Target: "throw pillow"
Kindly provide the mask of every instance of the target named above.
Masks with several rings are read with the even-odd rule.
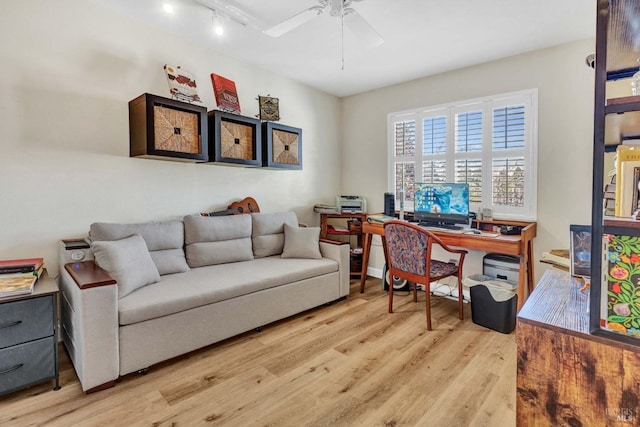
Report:
[[[118,289],[118,297],[121,298],[141,287],[157,282],[161,279],[158,270],[154,263],[144,240],[138,233],[127,238],[113,241],[94,241],[91,245],[92,251],[99,266],[108,272],[117,283]]]
[[[306,258],[319,259],[323,257],[320,252],[319,243],[320,227],[294,227],[285,223],[284,228],[285,241],[282,256],[282,258]]]
[[[185,272],[190,269],[186,261],[184,249],[184,226],[182,221],[174,220],[167,221],[127,224],[113,223],[97,223],[91,224],[89,236],[93,241],[107,241],[120,240],[138,233],[143,238],[160,275]]]

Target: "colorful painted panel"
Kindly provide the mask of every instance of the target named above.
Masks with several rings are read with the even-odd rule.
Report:
[[[604,249],[608,262],[604,263],[606,269],[603,273],[603,284],[606,284],[606,292],[602,292],[602,306],[601,313],[606,314],[606,318],[601,318],[601,326],[605,329],[633,336],[640,337],[640,237],[634,236],[610,235],[603,235],[603,241]]]

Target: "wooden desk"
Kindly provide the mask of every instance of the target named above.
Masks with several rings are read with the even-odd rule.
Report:
[[[494,237],[472,234],[460,234],[436,231],[434,232],[445,244],[462,248],[518,256],[520,261],[518,288],[518,311],[522,306],[528,295],[533,289],[533,239],[536,235],[536,222],[526,224],[520,235],[500,235]],[[374,234],[382,236],[382,243],[386,255],[386,243],[384,237],[384,229],[382,224],[364,222],[362,229],[364,235],[362,271],[360,289],[360,293],[364,292],[371,246],[372,237]],[[499,223],[508,225],[515,224],[505,221]],[[525,283],[527,283],[527,292],[525,295]],[[519,222],[514,225],[525,224]]]

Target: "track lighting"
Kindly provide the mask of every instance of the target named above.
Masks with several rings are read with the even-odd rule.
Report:
[[[223,17],[214,9],[212,11],[212,15],[213,29],[215,34],[221,37],[224,33]]]

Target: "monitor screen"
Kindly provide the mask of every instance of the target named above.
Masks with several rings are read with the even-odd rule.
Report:
[[[469,185],[465,183],[439,183],[435,184],[417,183],[415,187],[414,200],[414,214],[417,221],[424,222],[428,222],[438,224],[464,224],[468,223],[469,211]]]

